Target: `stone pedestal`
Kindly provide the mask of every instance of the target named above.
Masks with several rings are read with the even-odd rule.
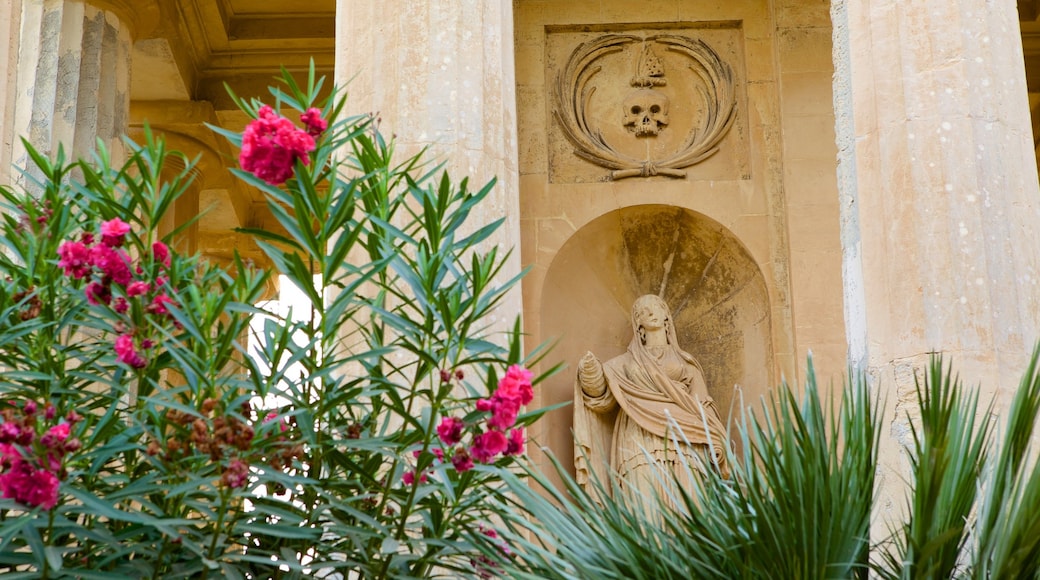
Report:
[[[122,136],[126,131],[129,107],[129,82],[132,39],[130,27],[112,10],[73,0],[23,0],[20,13],[21,33],[18,57],[13,129],[15,135],[22,135],[46,155],[53,156],[62,143],[68,156],[88,157],[96,150],[96,139],[102,139],[116,163],[123,158]],[[17,140],[13,152],[13,163],[23,167],[28,163],[25,152]]]
[[[1008,401],[1040,330],[1040,195],[1032,140],[1016,4],[981,0],[901,2],[886,0],[833,0],[836,129],[838,141],[847,332],[852,364],[871,373],[890,408],[881,455],[892,483],[892,470],[903,470],[896,442],[906,443],[909,438],[905,417],[914,404],[913,370],[924,364],[930,351],[944,351],[967,386],[982,385],[982,401],[996,394],[1001,405]]]
[[[375,112],[381,117],[380,130],[386,135],[395,134],[401,159],[429,146],[429,161],[443,161],[456,183],[469,175],[471,188],[478,188],[495,176],[499,180],[488,200],[470,215],[474,228],[503,217],[507,220],[490,242],[508,248],[519,248],[519,190],[517,166],[516,109],[513,55],[512,3],[506,0],[452,0],[433,2],[386,2],[375,0],[338,0],[337,11],[336,83],[347,86],[350,97],[346,107],[349,112]],[[498,321],[507,329],[521,310],[521,299],[518,287],[499,310]],[[520,272],[519,250],[515,251],[503,279]]]

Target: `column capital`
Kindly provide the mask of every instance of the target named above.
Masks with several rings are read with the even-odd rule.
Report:
[[[135,41],[146,38],[157,29],[160,21],[160,7],[157,0],[84,0],[87,4],[103,10],[110,11],[117,15],[121,22],[130,30],[131,36]]]

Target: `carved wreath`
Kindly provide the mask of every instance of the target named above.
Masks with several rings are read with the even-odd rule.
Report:
[[[578,156],[592,163],[612,169],[610,176],[615,180],[631,177],[646,177],[660,175],[682,179],[687,175],[682,169],[703,161],[718,151],[720,142],[732,124],[735,114],[735,91],[732,71],[707,44],[700,40],[673,35],[658,35],[647,37],[631,35],[607,35],[580,45],[572,54],[566,66],[557,77],[554,93],[555,106],[553,113]],[[589,83],[603,67],[595,63],[603,56],[622,51],[629,44],[655,42],[689,57],[689,66],[703,82],[693,87],[705,104],[706,110],[699,124],[692,127],[679,150],[662,159],[638,159],[620,152],[605,141],[600,131],[590,126],[585,112],[596,88]]]

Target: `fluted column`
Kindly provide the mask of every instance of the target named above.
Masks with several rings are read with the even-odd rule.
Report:
[[[469,175],[472,187],[479,187],[497,175],[498,182],[488,201],[471,214],[476,228],[504,216],[507,220],[490,243],[508,248],[519,247],[519,178],[517,165],[516,110],[513,52],[512,2],[508,0],[449,0],[433,2],[413,2],[405,0],[339,0],[337,6],[336,82],[349,90],[348,110],[352,112],[379,112],[383,134],[396,136],[400,155],[409,155],[429,146],[429,158],[444,162],[456,182]],[[496,315],[500,324],[508,324],[522,309],[518,287]],[[519,251],[515,251],[503,279],[520,272]]]
[[[895,414],[889,413],[883,459],[894,471],[901,467],[893,441],[908,440],[905,412],[913,408],[913,370],[924,365],[931,350],[947,353],[967,385],[983,384],[983,400],[995,393],[1006,404],[1040,331],[1040,200],[1016,7],[1013,1],[961,0],[833,0],[836,128],[838,143],[847,330],[851,362],[876,378]]]
[[[14,130],[47,155],[53,156],[60,143],[71,156],[89,157],[96,149],[96,139],[101,139],[118,163],[124,155],[121,139],[127,128],[130,92],[131,29],[127,22],[133,10],[143,10],[152,3],[148,0],[117,14],[115,4],[107,0],[88,3],[76,0],[22,0],[21,18],[14,115]],[[17,143],[14,148],[14,164],[25,167],[28,162],[23,148]]]
[[[21,0],[12,0],[0,4],[0,184],[9,184],[11,180],[12,148],[17,139],[14,130],[14,111],[18,58],[18,53],[21,6]]]

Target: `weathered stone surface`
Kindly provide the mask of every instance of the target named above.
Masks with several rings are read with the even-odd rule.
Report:
[[[524,0],[515,3],[522,258],[533,267],[523,289],[529,349],[545,340],[560,339],[554,352],[573,362],[589,347],[605,358],[619,353],[627,339],[611,329],[623,328],[625,305],[642,293],[663,291],[675,310],[683,345],[702,363],[724,420],[730,415],[735,383],[750,402],[783,377],[797,381],[811,348],[823,384],[839,383],[846,359],[833,124],[829,26],[825,3],[785,0],[771,4],[754,0],[720,3],[650,2],[636,10],[622,0],[591,3]],[[686,177],[653,176],[602,181],[605,170],[574,154],[575,146],[562,135],[553,112],[557,74],[580,43],[609,34],[668,35],[702,38],[733,72],[737,116],[715,155],[685,169]],[[628,134],[619,107],[631,91],[638,50],[612,64],[604,58],[589,98],[590,115],[606,142],[662,148],[699,110],[679,88],[694,84],[671,79],[683,59],[657,49],[668,85],[652,86],[669,97],[668,124],[655,137]],[[565,458],[570,454],[569,411],[553,415],[537,436]],[[542,405],[569,400],[573,393],[570,374],[543,382]]]
[[[50,1],[24,0],[20,16],[20,34],[12,133],[24,136],[45,155],[52,156],[61,144],[69,156],[90,157],[99,138],[117,161],[122,157],[122,138],[127,128],[130,98],[129,87],[131,38],[129,28],[113,13],[76,0]],[[16,166],[27,167],[27,157],[21,143],[15,143],[12,157]]]
[[[399,155],[410,155],[429,147],[428,160],[445,163],[446,170],[458,180],[467,175],[474,189],[497,177],[496,185],[487,202],[473,211],[473,224],[486,224],[503,217],[505,221],[490,243],[509,248],[520,246],[519,190],[517,164],[516,107],[513,54],[513,11],[511,1],[460,0],[398,3],[375,0],[339,0],[337,15],[338,22],[336,83],[348,86],[352,111],[372,112],[381,117],[380,128],[385,134],[396,136]],[[509,297],[497,314],[499,324],[510,325],[522,306],[518,290]],[[520,273],[519,252],[512,255],[505,277]]]
[[[966,385],[983,385],[982,401],[996,394],[999,405],[1008,401],[1040,330],[1040,249],[1037,228],[1040,223],[1040,198],[1015,4],[982,1],[901,3],[879,0],[841,0],[833,3],[836,72],[834,83],[845,282],[847,328],[852,362],[866,371],[903,410],[913,390],[913,372],[933,350],[949,354]],[[899,444],[907,442],[899,413],[887,416],[892,436],[882,440],[888,490],[900,485]]]

